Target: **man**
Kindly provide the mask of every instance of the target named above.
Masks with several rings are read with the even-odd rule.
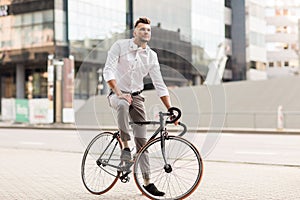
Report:
[[[150,40],[151,36],[151,31],[150,20],[147,18],[139,18],[135,23],[133,34],[135,38],[129,39],[119,40],[114,43],[109,51],[103,72],[104,79],[108,84],[111,89],[111,93],[108,97],[111,108],[112,106],[117,112],[117,122],[124,148],[121,155],[121,160],[126,161],[130,161],[132,158],[128,142],[131,138],[129,132],[129,122],[128,115],[132,121],[145,121],[146,117],[144,103],[144,99],[141,93],[144,87],[143,78],[149,74],[159,97],[167,109],[171,108],[171,104],[168,90],[162,78],[157,55],[147,44]],[[147,142],[146,133],[146,126],[134,125],[133,128],[134,140],[136,145],[137,151]],[[144,188],[153,195],[158,196],[163,196],[164,192],[159,191],[153,183],[150,183],[150,175],[144,174],[143,172],[144,184]],[[146,158],[145,168],[149,167],[149,163]],[[176,126],[179,122],[175,122]]]

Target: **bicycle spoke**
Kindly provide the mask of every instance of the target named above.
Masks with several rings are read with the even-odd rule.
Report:
[[[198,185],[200,181],[202,173],[202,163],[201,158],[198,152],[194,146],[188,141],[178,137],[171,136],[165,140],[165,155],[167,163],[165,163],[162,156],[161,143],[160,138],[155,139],[146,145],[141,151],[137,158],[136,163],[134,167],[134,177],[136,182],[140,189],[144,194],[150,198],[158,198],[153,196],[152,196],[144,190],[142,186],[143,182],[143,178],[141,169],[141,165],[143,164],[141,157],[148,155],[150,167],[147,171],[151,176],[150,182],[153,182],[157,188],[165,192],[165,196],[160,199],[181,199],[186,197],[191,194]],[[168,171],[164,169],[165,164],[169,164],[172,170]],[[148,152],[148,154],[143,155],[144,152]]]
[[[91,193],[97,194],[101,194],[106,192],[113,187],[117,180],[119,176],[119,172],[117,172],[117,169],[109,165],[114,165],[119,166],[117,164],[120,160],[121,144],[118,138],[113,139],[113,134],[114,133],[105,132],[96,136],[91,142],[88,146],[85,152],[82,163],[82,179],[85,186]],[[105,164],[101,161],[97,164],[97,160],[101,158],[104,161],[109,163]],[[119,143],[115,149],[115,143]],[[114,142],[112,140],[117,141]]]

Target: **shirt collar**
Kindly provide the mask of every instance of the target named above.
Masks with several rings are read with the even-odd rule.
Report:
[[[134,38],[131,38],[130,41],[130,48],[129,46],[130,50],[136,50],[147,51],[145,52],[149,53],[150,47],[147,45],[145,49],[143,49],[140,47],[138,47],[138,45],[134,43]]]

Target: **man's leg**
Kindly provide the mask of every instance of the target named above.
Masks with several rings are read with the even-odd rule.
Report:
[[[129,106],[130,106],[128,102],[126,100],[122,99],[120,99],[117,108],[117,113],[118,125],[120,132],[120,136],[124,147],[121,154],[121,160],[124,161],[128,161],[132,160],[131,154],[128,142],[131,138],[129,132]]]
[[[141,155],[141,161],[140,166],[142,173],[144,181],[144,185],[146,186],[150,184],[150,165],[149,161],[148,152],[145,151],[143,155]],[[137,151],[137,152],[146,144],[147,140],[146,138],[139,138],[135,137],[134,140],[136,145]]]
[[[129,118],[128,120],[129,114],[129,104],[125,99],[121,99],[119,98],[114,94],[112,94],[109,98],[110,104],[112,108],[116,110],[117,114],[117,119],[118,127],[120,131],[121,138],[126,144],[131,138],[130,139],[129,129]]]
[[[132,120],[132,121],[139,122],[146,121],[145,107],[144,104],[144,98],[139,95],[133,97],[133,102],[130,111],[130,116]],[[147,140],[146,133],[147,133],[145,125],[137,125],[137,124],[132,126],[133,129],[134,139],[136,146],[136,150],[137,152],[146,144]],[[148,185],[150,182],[150,168],[149,161],[148,152],[145,152],[145,155],[142,155],[141,163],[140,167],[143,174],[144,182],[145,185]]]
[[[125,161],[133,159],[131,157],[131,153],[129,147],[128,142],[131,138],[129,132],[129,119],[128,121],[129,115],[129,103],[124,99],[119,99],[116,95],[112,95],[109,99],[110,100],[110,104],[117,112],[117,120],[118,126],[120,133],[120,135],[124,148],[122,152],[121,159]]]
[[[144,187],[147,191],[153,195],[158,196],[163,196],[165,193],[158,190],[154,184],[150,182],[150,167],[149,156],[147,151],[146,150],[142,156],[141,154],[141,161],[140,166],[142,173],[144,181]],[[137,122],[141,122],[146,120],[145,110],[144,103],[144,98],[138,95],[133,97],[133,102],[130,111],[130,116],[132,120]],[[147,140],[146,133],[147,135],[146,126],[144,125],[133,125],[132,128],[133,128],[134,138],[137,150],[137,152],[146,144]]]

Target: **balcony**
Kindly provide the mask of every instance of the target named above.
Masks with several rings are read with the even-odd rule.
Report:
[[[266,42],[274,42],[291,43],[297,43],[298,38],[297,34],[285,33],[276,33],[274,34],[266,34]]]
[[[268,25],[281,26],[286,26],[297,25],[298,21],[297,23],[297,19],[296,17],[288,16],[274,16],[270,17],[266,17],[266,21]]]
[[[293,50],[283,50],[281,51],[268,51],[267,54],[267,59],[271,61],[274,60],[289,60],[298,59],[298,57],[297,53]]]

